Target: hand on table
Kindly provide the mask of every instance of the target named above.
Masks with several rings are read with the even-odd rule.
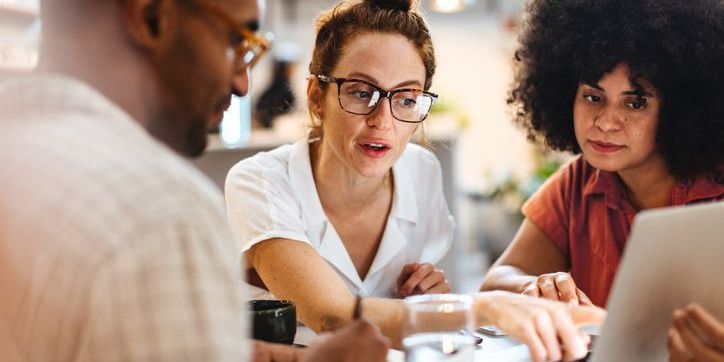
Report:
[[[253,356],[252,361],[257,362],[294,362],[299,360],[302,355],[302,349],[283,344],[277,344],[254,340],[253,343]]]
[[[724,324],[697,304],[692,303],[683,309],[675,310],[673,314],[673,326],[669,331],[668,346],[671,362],[687,361],[710,362],[724,362]]]
[[[586,324],[602,324],[606,314],[605,310],[592,306],[578,306],[568,303],[562,303],[505,292],[492,292],[492,301],[487,305],[490,321],[511,336],[526,344],[534,361],[543,361],[576,360],[582,358],[586,355],[590,337],[578,331],[578,326]]]
[[[319,339],[303,351],[300,361],[311,362],[329,362],[333,361],[350,362],[386,362],[389,348],[389,341],[382,335],[377,327],[365,319],[361,319],[353,322],[333,333],[324,333],[320,334]]]
[[[592,306],[593,304],[587,296],[577,287],[570,274],[565,272],[557,272],[540,275],[535,281],[525,286],[522,294],[534,297],[538,297],[565,302],[569,302],[578,305]]]
[[[431,263],[412,263],[404,266],[397,280],[398,293],[402,298],[413,295],[426,294],[440,294],[449,293],[451,289],[443,271],[435,268]]]

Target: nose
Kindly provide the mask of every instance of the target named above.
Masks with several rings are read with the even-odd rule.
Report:
[[[387,97],[380,99],[378,104],[376,108],[368,117],[366,121],[368,126],[383,130],[387,129],[392,128],[395,120],[392,114],[390,100],[389,95]]]
[[[244,67],[243,69],[232,75],[231,85],[232,89],[232,93],[237,96],[242,97],[248,94],[249,89],[250,77],[250,70],[248,67]]]
[[[625,119],[620,113],[613,109],[610,108],[603,110],[595,116],[594,121],[594,125],[598,128],[603,132],[611,132],[616,131],[621,129],[625,121]]]

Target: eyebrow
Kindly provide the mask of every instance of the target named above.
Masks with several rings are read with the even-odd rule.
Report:
[[[379,84],[379,81],[375,78],[371,76],[364,73],[358,72],[349,73],[347,77],[357,78],[361,78],[375,84]],[[391,89],[398,89],[402,87],[409,86],[415,86],[422,87],[422,85],[419,81],[415,80],[407,80],[396,85]]]
[[[633,89],[635,90],[631,90],[623,92],[622,94],[627,95],[633,95],[641,97],[654,97],[654,95],[649,92],[648,92],[643,89]]]
[[[647,91],[642,87],[637,87],[637,88],[630,90],[622,92],[623,95],[632,95],[642,97],[653,97],[655,96],[651,93]],[[603,92],[605,92],[605,91],[601,86],[596,83],[582,83],[588,86]]]

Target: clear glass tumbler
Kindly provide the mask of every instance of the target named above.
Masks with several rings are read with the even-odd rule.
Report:
[[[407,308],[403,329],[403,346],[407,362],[473,362],[476,343],[472,333],[474,319],[472,310],[473,298],[467,295],[444,294],[424,295],[409,297],[404,300]]]

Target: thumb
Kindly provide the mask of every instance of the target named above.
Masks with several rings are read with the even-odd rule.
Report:
[[[410,263],[412,264],[408,264],[404,265],[398,278],[397,279],[397,284],[398,288],[407,280],[409,276],[417,270],[419,269],[419,264],[417,263]]]
[[[577,288],[576,291],[577,296],[579,301],[581,305],[594,306],[594,305],[590,299],[584,292]]]

